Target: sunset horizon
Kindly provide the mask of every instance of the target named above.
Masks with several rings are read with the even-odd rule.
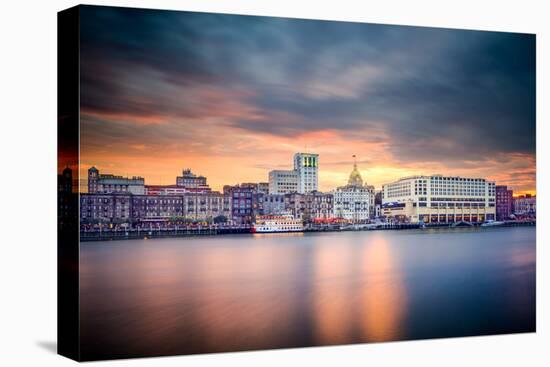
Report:
[[[80,126],[81,130],[80,187],[86,186],[86,169],[94,165],[103,172],[126,176],[143,176],[149,185],[175,184],[175,177],[186,167],[206,177],[213,190],[244,182],[267,182],[269,170],[292,169],[292,155],[300,151],[316,152],[320,156],[319,191],[329,191],[346,183],[356,154],[362,177],[377,189],[404,176],[441,174],[468,177],[481,177],[512,188],[515,194],[536,193],[535,120],[535,81],[534,38],[528,34],[439,29],[433,28],[198,13],[132,10],[133,17],[120,8],[83,8],[90,15],[83,18],[81,48],[82,62]]]

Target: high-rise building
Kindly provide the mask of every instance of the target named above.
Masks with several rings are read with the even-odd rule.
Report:
[[[402,178],[394,182],[383,185],[382,194],[382,214],[389,219],[414,223],[422,222],[427,223],[479,222],[495,219],[495,183],[482,178],[470,178],[434,175],[430,176],[414,176]]]
[[[308,153],[296,153],[294,156],[294,166],[293,170],[273,170],[269,172],[269,193],[275,194],[298,193],[310,193],[318,190],[318,170],[319,158],[318,154]]]
[[[355,163],[349,177],[347,185],[339,187],[333,191],[334,202],[333,207],[334,218],[343,218],[351,221],[358,222],[365,221],[374,216],[374,187],[364,184],[363,180],[357,168],[357,164]]]
[[[498,185],[496,188],[496,220],[505,220],[509,218],[513,213],[513,190],[509,190],[506,186],[502,185]]]
[[[310,153],[296,153],[294,156],[294,171],[296,171],[298,176],[298,193],[307,193],[319,190],[318,189],[318,180],[319,158],[318,154]]]

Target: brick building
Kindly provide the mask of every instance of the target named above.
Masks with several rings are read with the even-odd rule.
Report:
[[[496,220],[500,221],[509,219],[513,212],[513,190],[509,189],[504,185],[497,185],[495,190],[496,196]]]

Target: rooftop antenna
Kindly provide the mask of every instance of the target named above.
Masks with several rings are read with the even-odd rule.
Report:
[[[355,154],[352,156],[354,160],[354,169],[357,169],[357,165],[356,156]]]

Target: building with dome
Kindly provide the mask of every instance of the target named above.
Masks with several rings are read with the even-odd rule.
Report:
[[[333,215],[337,218],[341,218],[355,222],[364,222],[374,217],[374,197],[375,199],[374,187],[368,185],[364,182],[355,162],[354,161],[353,169],[349,177],[347,185],[339,187],[333,191]]]

